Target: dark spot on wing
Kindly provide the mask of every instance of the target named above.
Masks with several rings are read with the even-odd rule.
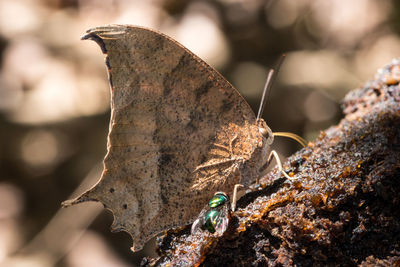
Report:
[[[185,65],[187,60],[185,56],[186,55],[182,55],[178,62],[178,63],[170,72],[166,74],[163,84],[164,88],[163,95],[165,97],[167,97],[176,86],[176,84],[178,84],[182,83],[180,79],[178,79],[182,76],[181,72],[185,69]]]
[[[171,160],[171,155],[170,155],[166,153],[161,153],[161,155],[158,161],[159,165],[164,165],[168,164]]]
[[[162,191],[160,195],[162,201],[164,205],[168,204],[168,200],[164,194],[163,193]]]
[[[192,110],[190,113],[190,120],[188,124],[186,125],[186,129],[190,131],[191,132],[195,132],[199,127],[199,125],[202,121],[203,123],[203,113],[196,110]]]
[[[233,102],[227,99],[224,99],[222,102],[221,108],[221,112],[226,112],[230,110],[233,106]]]
[[[196,102],[200,102],[199,101],[202,96],[207,94],[210,88],[211,89],[213,86],[213,82],[211,81],[207,81],[207,82],[203,84],[199,87],[195,89]]]

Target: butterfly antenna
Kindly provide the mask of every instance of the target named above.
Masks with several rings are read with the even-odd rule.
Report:
[[[265,108],[268,97],[269,97],[270,89],[277,75],[274,76],[275,70],[271,69],[268,74],[268,75],[264,88],[263,92],[260,106],[258,111],[257,120],[258,121],[261,117]],[[286,137],[292,139],[296,141],[304,147],[308,146],[307,145],[307,141],[301,137],[293,133],[285,132],[273,132],[274,137],[275,136]],[[277,72],[278,72],[281,66],[286,55],[284,54],[283,53],[278,63],[276,68]]]
[[[266,103],[266,95],[267,91],[269,91],[270,86],[273,74],[274,74],[274,70],[272,69],[271,69],[268,74],[268,75],[264,88],[262,96],[260,105],[257,116],[257,121],[260,119],[263,113]]]
[[[277,75],[274,76],[275,70],[273,69],[271,69],[268,74],[268,75],[264,88],[260,105],[257,116],[257,121],[260,119],[263,113],[268,97],[269,97],[270,89]],[[286,55],[284,54],[283,53],[276,67],[276,72],[278,72],[281,66]]]

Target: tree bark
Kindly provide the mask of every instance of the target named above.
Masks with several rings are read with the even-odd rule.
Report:
[[[343,101],[342,108],[345,116],[338,125],[323,131],[317,139],[289,158],[284,164],[284,170],[296,180],[290,183],[275,169],[266,175],[259,183],[263,186],[253,187],[239,200],[236,212],[231,215],[229,227],[222,237],[217,237],[207,233],[200,236],[190,236],[190,226],[168,231],[165,236],[158,241],[158,259],[143,259],[142,266],[190,266],[194,265],[209,266],[308,266],[345,265],[353,266],[384,265],[391,266],[400,264],[400,102],[400,62],[394,59],[390,64],[379,70],[374,80],[367,82],[363,87],[350,92]]]

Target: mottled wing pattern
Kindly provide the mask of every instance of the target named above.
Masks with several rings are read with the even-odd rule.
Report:
[[[256,146],[261,147],[263,141],[256,125],[255,116],[248,104],[232,86],[215,70],[175,41],[160,33],[140,27],[114,25],[92,29],[82,38],[97,41],[106,57],[106,64],[108,69],[112,98],[112,109],[108,142],[108,152],[104,161],[104,171],[97,185],[72,202],[77,203],[90,200],[101,201],[105,207],[111,209],[114,215],[113,229],[127,231],[133,238],[133,250],[141,249],[147,240],[162,230],[192,222],[215,191],[231,191],[234,184],[240,182],[240,168],[251,156]]]

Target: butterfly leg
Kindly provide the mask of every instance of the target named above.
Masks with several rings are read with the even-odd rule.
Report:
[[[236,133],[232,139],[231,139],[229,143],[229,147],[231,155],[233,155],[233,144],[237,138],[237,134]]]
[[[294,180],[293,178],[286,174],[283,170],[283,168],[279,157],[275,150],[272,150],[268,158],[266,166],[268,166],[271,162],[273,157],[274,157],[277,163],[278,168],[279,172],[281,172],[287,179],[291,181]]]
[[[225,152],[230,153],[230,148],[221,144],[214,143],[213,145],[218,148],[219,148]]]
[[[241,184],[236,184],[234,187],[232,199],[231,206],[231,210],[234,211],[235,211],[236,207],[237,197],[237,192],[239,187],[245,187]]]
[[[213,161],[211,160],[197,167],[196,168],[193,172],[196,172],[200,170],[205,168],[214,167],[219,165],[226,164],[232,162],[234,163],[238,161],[243,160],[242,156],[237,158],[229,158],[217,160]]]

